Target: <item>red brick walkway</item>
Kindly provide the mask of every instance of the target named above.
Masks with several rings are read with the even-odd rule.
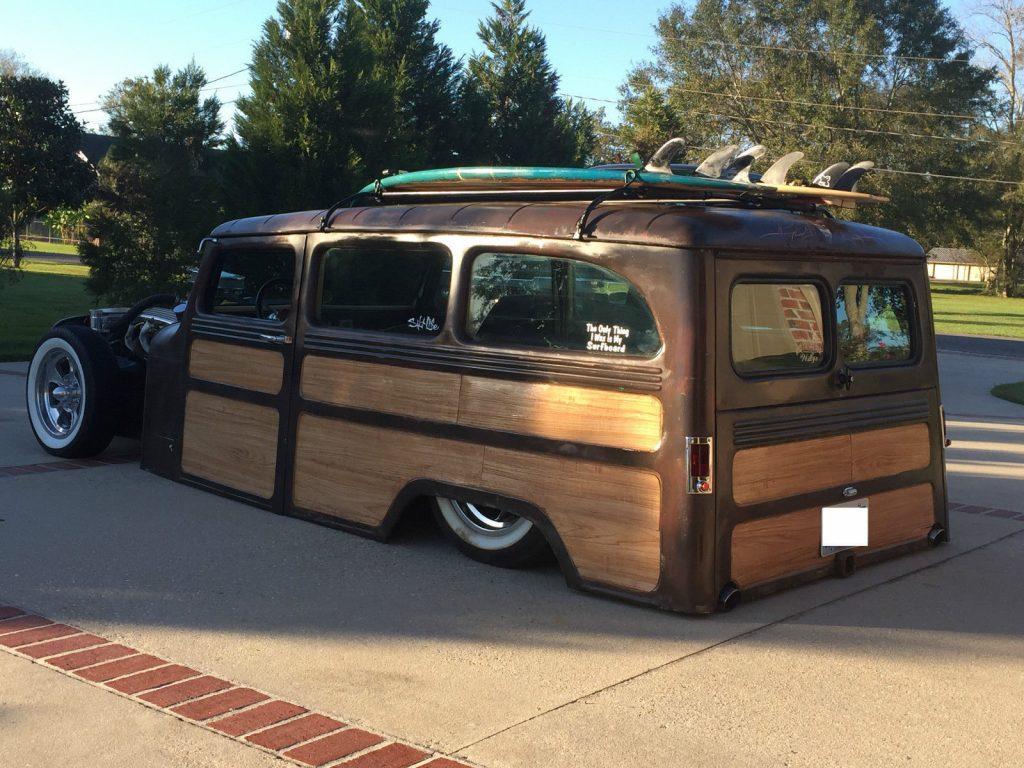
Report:
[[[469,768],[469,764],[350,724],[333,717],[170,661],[112,642],[97,635],[26,612],[17,607],[0,605],[0,650],[128,698],[140,704],[303,766],[340,768]]]

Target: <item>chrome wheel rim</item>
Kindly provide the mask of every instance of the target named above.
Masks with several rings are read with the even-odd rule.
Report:
[[[59,440],[66,439],[75,432],[81,422],[84,402],[82,387],[82,374],[76,359],[64,349],[55,348],[48,351],[39,365],[38,372],[35,378],[35,406],[38,422],[51,437]]]
[[[450,502],[454,510],[466,525],[470,527],[477,534],[495,538],[503,538],[520,529],[530,527],[533,523],[510,512],[494,507],[479,505],[451,498]]]

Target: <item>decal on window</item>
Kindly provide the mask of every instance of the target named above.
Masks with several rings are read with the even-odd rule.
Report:
[[[589,338],[586,347],[588,351],[625,354],[627,350],[626,343],[630,336],[630,328],[618,325],[597,324],[588,322],[586,328]]]

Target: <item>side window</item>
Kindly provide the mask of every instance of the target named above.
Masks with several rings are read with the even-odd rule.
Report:
[[[321,326],[425,336],[436,336],[445,323],[451,278],[452,260],[450,254],[443,250],[376,245],[367,247],[331,247],[321,255],[317,297],[313,313],[313,322]]]
[[[662,347],[654,319],[646,302],[635,287],[622,277],[604,268],[571,260],[532,255],[504,253],[483,253],[473,261],[466,331],[474,341],[550,349],[594,352],[598,354],[652,356]]]
[[[218,254],[215,268],[200,308],[202,312],[277,321],[285,321],[292,310],[292,294],[295,266],[295,252],[289,248],[257,249],[240,249],[228,248]]]
[[[848,283],[840,286],[836,296],[836,311],[839,351],[846,363],[853,366],[904,362],[912,357],[911,317],[913,312],[909,289],[906,285],[859,283]]]
[[[826,361],[821,295],[818,286],[808,283],[757,283],[737,283],[731,290],[731,347],[734,367],[741,374],[796,373],[820,368]]]

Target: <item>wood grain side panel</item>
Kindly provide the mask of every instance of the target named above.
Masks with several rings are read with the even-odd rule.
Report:
[[[874,495],[870,497],[869,512],[869,549],[883,548],[926,537],[936,521],[935,517],[933,487],[926,483]]]
[[[186,400],[182,454],[182,470],[186,473],[267,499],[273,496],[275,486],[279,417],[277,409],[212,395],[192,390]]]
[[[349,407],[407,416],[454,424],[458,414],[461,375],[442,372],[307,355],[303,363],[300,384],[301,395],[305,399]]]
[[[293,501],[301,508],[372,526],[380,525],[397,494],[412,480],[427,479],[488,491],[529,502],[545,512],[560,535],[571,559],[584,577],[630,589],[653,590],[660,576],[660,479],[649,472],[549,456],[534,455],[342,421],[304,413],[299,416]]]
[[[486,448],[481,483],[483,487],[504,495],[529,501],[544,510],[562,539],[571,558],[583,577],[641,591],[650,591],[656,587],[660,576],[660,526],[661,486],[659,477],[652,472],[492,448]]]
[[[663,419],[662,405],[658,397],[571,386],[501,380],[466,376],[463,380],[458,412],[458,423],[462,425],[542,437],[552,439],[640,451],[656,451],[662,442]]]
[[[833,558],[820,558],[821,524],[821,508],[811,508],[743,523],[734,528],[731,545],[732,579],[743,588],[813,569],[830,562]],[[935,521],[932,486],[926,483],[871,496],[869,500],[869,546],[861,550],[879,549],[925,538]]]
[[[734,455],[732,470],[734,501],[739,507],[804,494],[851,482],[852,444],[850,435],[836,436],[741,450]]]
[[[394,498],[412,480],[422,478],[435,479],[472,486],[479,480],[484,454],[479,446],[422,435],[391,430],[302,413],[299,417],[297,436],[293,498],[296,505],[313,511],[372,526],[381,524]]]
[[[859,432],[852,435],[853,482],[858,482],[926,468],[931,464],[931,448],[929,426],[925,422],[913,425]]]
[[[216,342],[204,339],[196,339],[191,344],[189,362],[189,375],[193,378],[275,395],[282,390],[284,359],[280,351]]]

